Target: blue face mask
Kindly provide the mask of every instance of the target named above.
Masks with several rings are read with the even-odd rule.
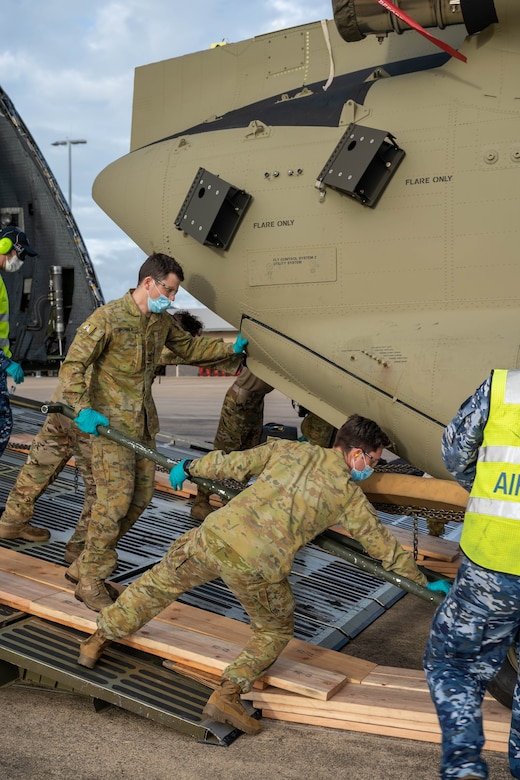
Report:
[[[365,464],[364,470],[360,470],[353,468],[351,470],[351,479],[356,482],[362,481],[373,475],[374,469],[368,465],[366,459],[364,451],[362,456]]]
[[[171,300],[165,296],[161,295],[158,299],[154,299],[148,296],[148,308],[151,313],[161,313],[166,311],[169,307],[173,305]]]
[[[351,471],[351,479],[356,482],[365,480],[373,474],[374,469],[367,465],[363,470],[353,469]]]

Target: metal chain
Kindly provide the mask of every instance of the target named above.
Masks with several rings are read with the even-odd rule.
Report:
[[[418,561],[418,517],[415,511],[412,515],[413,521],[413,553],[414,561]]]

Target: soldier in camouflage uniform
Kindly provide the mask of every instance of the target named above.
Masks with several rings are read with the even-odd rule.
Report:
[[[488,767],[482,756],[484,741],[481,706],[487,683],[498,673],[511,645],[517,639],[520,628],[520,544],[519,507],[520,451],[518,445],[518,423],[520,412],[520,371],[495,370],[460,408],[457,414],[445,430],[442,442],[442,455],[446,468],[470,494],[461,540],[461,548],[465,556],[451,590],[435,613],[424,659],[426,677],[437,712],[442,733],[442,756],[440,776],[443,780],[454,778],[488,778]],[[520,779],[520,691],[518,680],[514,692],[509,748],[509,763],[512,776]]]
[[[178,488],[188,475],[213,479],[233,478],[243,483],[256,476],[254,483],[176,541],[161,562],[145,573],[125,590],[113,605],[100,612],[97,632],[82,644],[79,663],[92,668],[108,642],[133,633],[186,591],[220,576],[242,604],[251,619],[252,637],[239,655],[224,671],[221,685],[211,697],[204,711],[206,716],[235,726],[248,733],[256,733],[260,728],[258,722],[247,715],[239,698],[276,659],[293,635],[294,599],[288,579],[296,552],[318,534],[336,523],[342,526],[388,569],[425,586],[426,580],[410,554],[403,550],[393,535],[384,527],[356,481],[369,475],[388,442],[387,435],[372,421],[354,414],[338,432],[334,448],[325,449],[307,443],[276,439],[244,452],[214,451],[194,461],[182,461],[171,471],[170,482]]]
[[[214,448],[225,452],[242,451],[258,445],[262,436],[264,413],[264,399],[274,388],[254,375],[248,368],[244,367],[237,378],[227,391],[223,403],[216,435],[213,444]],[[312,413],[304,410],[305,419],[302,423],[302,435],[311,443],[326,447],[331,446],[336,429]],[[214,510],[209,501],[211,492],[199,486],[190,513],[193,519],[204,520],[207,515]]]
[[[61,414],[51,413],[47,417],[41,429],[33,440],[26,462],[21,469],[10,493],[0,521],[0,538],[22,538],[34,514],[35,502],[58,476],[72,456],[84,482],[84,502],[81,514],[71,537],[65,545],[64,559],[68,563],[72,563],[84,549],[87,532],[96,495],[95,483],[92,474],[92,455],[91,436],[81,431],[73,420]],[[188,311],[176,311],[173,315],[183,329],[193,336],[199,336],[203,329],[203,323]],[[58,385],[51,398],[50,403],[63,402],[61,389]],[[41,532],[41,541],[46,541],[50,535],[47,529],[37,528],[31,524],[30,528]],[[123,522],[123,527],[130,528],[136,518],[128,522]],[[77,581],[77,577],[72,576],[72,581]]]
[[[215,449],[227,452],[249,449],[259,444],[263,428],[264,402],[265,395],[271,392],[274,388],[255,376],[248,368],[244,367],[240,374],[226,392],[221,410],[218,427],[213,445]],[[199,486],[190,513],[194,519],[203,520],[214,509],[209,502],[211,492]]]
[[[96,495],[96,490],[91,468],[91,437],[80,430],[73,421],[61,414],[52,413],[48,415],[41,429],[33,440],[26,462],[21,469],[10,493],[0,521],[0,538],[24,538],[25,531],[28,526],[33,516],[36,501],[56,478],[73,455],[84,484],[84,502],[82,511],[74,532],[66,546],[65,561],[72,562],[83,547],[92,508]],[[64,401],[58,386],[51,397],[51,403]],[[39,528],[42,536],[41,541],[49,540],[50,535],[47,529]]]
[[[96,497],[83,551],[68,573],[70,577],[80,576],[74,595],[92,609],[97,610],[113,602],[103,582],[117,566],[116,543],[146,508],[153,495],[155,464],[107,438],[98,439],[97,425],[110,425],[149,447],[154,447],[158,425],[157,410],[150,390],[164,347],[175,355],[175,361],[195,365],[223,365],[226,371],[237,371],[243,361],[243,348],[247,342],[239,336],[234,344],[225,344],[222,340],[188,335],[167,311],[184,277],[182,267],[172,258],[159,253],[148,258],[140,269],[138,286],[120,298],[97,309],[78,330],[60,370],[59,377],[64,399],[77,413],[76,422],[82,432],[92,434],[92,471],[96,487]],[[89,387],[86,379],[89,368],[92,372]]]
[[[303,418],[301,425],[301,440],[305,440],[323,447],[329,447],[333,444],[337,431],[335,427],[301,405],[293,401],[293,407],[298,411],[298,416]]]

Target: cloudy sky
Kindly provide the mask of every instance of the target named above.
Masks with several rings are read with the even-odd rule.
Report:
[[[118,297],[136,281],[137,270],[144,259],[143,253],[105,214],[91,198],[93,180],[103,168],[129,151],[134,67],[209,48],[212,43],[223,40],[235,42],[271,31],[332,17],[331,0],[186,0],[59,0],[18,0],[12,11],[0,51],[0,83],[33,136],[68,199],[68,150],[66,146],[52,146],[53,141],[85,139],[88,144],[72,146],[72,210],[95,267],[106,301]],[[194,305],[194,300],[186,292],[177,297],[177,306]]]

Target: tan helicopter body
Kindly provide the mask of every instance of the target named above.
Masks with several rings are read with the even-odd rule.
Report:
[[[249,340],[249,366],[258,376],[337,426],[353,411],[376,419],[394,440],[397,453],[434,476],[447,477],[440,456],[441,432],[461,403],[494,368],[519,366],[520,262],[520,4],[518,0],[428,1],[418,1],[399,4],[425,26],[455,22],[455,26],[433,32],[461,50],[468,62],[445,55],[413,30],[396,35],[390,15],[371,0],[335,3],[336,17],[358,15],[359,34],[378,33],[349,44],[340,37],[335,21],[317,22],[136,69],[131,151],[96,177],[94,199],[145,252],[163,251],[177,257],[185,269],[187,290],[242,331]],[[468,36],[462,22],[467,8],[484,16],[485,29]]]

